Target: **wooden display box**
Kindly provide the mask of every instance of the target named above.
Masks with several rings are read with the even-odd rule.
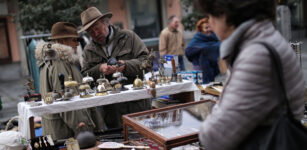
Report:
[[[142,135],[152,140],[162,147],[166,150],[179,146],[193,143],[198,142],[198,132],[200,128],[203,121],[211,111],[211,109],[215,102],[208,100],[203,101],[193,102],[167,107],[131,114],[123,115],[123,121],[124,137],[127,142],[128,138],[128,126]]]

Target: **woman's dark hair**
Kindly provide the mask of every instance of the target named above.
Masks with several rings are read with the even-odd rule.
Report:
[[[226,17],[226,23],[229,25],[233,25],[236,27],[240,25],[242,23],[250,19],[255,19],[259,21],[261,20],[268,19],[273,20],[275,19],[276,9],[276,0],[197,0],[197,4],[204,13],[209,14],[215,17],[220,17],[218,16],[225,15]]]

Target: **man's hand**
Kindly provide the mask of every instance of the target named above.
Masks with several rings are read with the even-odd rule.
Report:
[[[118,63],[120,67],[118,67],[118,71],[120,72],[124,72],[123,71],[125,68],[125,61],[123,60],[118,60]]]
[[[99,69],[100,71],[101,72],[105,74],[106,75],[112,74],[116,72],[116,66],[112,66],[108,65],[105,63],[103,64],[101,64]]]
[[[105,75],[107,71],[107,69],[108,67],[106,63],[102,64],[101,64],[99,68],[100,72],[104,73]]]

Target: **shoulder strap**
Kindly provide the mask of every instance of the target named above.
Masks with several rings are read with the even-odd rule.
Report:
[[[293,114],[290,108],[289,103],[289,98],[288,98],[285,86],[283,75],[283,70],[281,61],[279,55],[274,47],[264,42],[256,42],[266,47],[268,50],[270,54],[270,57],[272,61],[271,66],[272,66],[273,74],[276,78],[277,76],[277,85],[279,85],[280,93],[281,91],[278,101],[279,99],[279,106],[283,107],[281,108],[286,110],[282,112],[284,112],[288,115],[293,118]]]

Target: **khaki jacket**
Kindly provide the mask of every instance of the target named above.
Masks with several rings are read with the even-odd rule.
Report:
[[[140,66],[141,62],[145,60],[149,53],[149,52],[145,45],[141,40],[134,32],[127,30],[122,30],[116,27],[112,26],[114,35],[110,41],[114,42],[113,43],[113,47],[112,51],[111,56],[119,60],[125,60],[126,64],[123,73],[128,79],[128,84],[132,84],[136,76],[137,75],[142,76],[142,70],[140,70]],[[82,74],[84,75],[88,73],[96,80],[99,78],[101,73],[99,69],[100,65],[107,62],[107,57],[101,45],[98,44],[91,41],[85,48],[83,52],[83,60],[82,65],[83,63]],[[110,75],[106,77],[110,80],[112,79]]]
[[[58,78],[58,74],[60,73],[64,74],[66,80],[68,80],[68,76],[71,75],[73,79],[80,83],[82,81],[82,77],[78,69],[74,66],[74,62],[76,62],[79,58],[73,55],[73,50],[71,47],[59,44],[52,44],[52,49],[56,50],[56,58],[50,60],[46,60],[47,56],[46,50],[47,50],[46,42],[40,42],[37,46],[35,52],[35,56],[40,69],[40,87],[41,95],[43,96],[52,91],[61,89],[60,82]],[[53,139],[63,139],[75,136],[75,135],[82,130],[76,128],[80,122],[85,122],[87,125],[83,130],[93,131],[95,128],[100,130],[103,129],[103,122],[101,117],[95,108],[89,109],[84,109],[76,111],[71,111],[62,113],[54,114],[48,114],[43,116],[42,118],[43,134],[46,135],[50,134]]]
[[[112,39],[109,40],[113,42],[113,47],[112,51],[111,56],[119,60],[125,60],[126,64],[123,74],[128,78],[128,84],[132,84],[137,75],[142,78],[142,71],[140,70],[140,66],[141,62],[147,59],[149,52],[145,45],[141,40],[134,32],[127,30],[122,30],[116,27],[112,26],[114,34]],[[115,104],[103,106],[103,117],[108,128],[118,128],[122,126],[122,115],[135,112],[151,109],[151,100],[138,100],[140,101],[135,101]],[[101,45],[98,44],[91,41],[91,43],[86,46],[83,52],[83,64],[82,73],[85,74],[89,73],[89,75],[93,77],[96,81],[99,78],[101,73],[99,69],[100,65],[107,62],[107,57]],[[111,75],[107,76],[108,80],[112,79]]]
[[[159,43],[159,47],[160,55],[161,56],[168,54],[173,55],[184,55],[185,51],[184,50],[185,45],[182,32],[179,30],[173,30],[168,27],[164,29],[163,29],[160,35]]]

